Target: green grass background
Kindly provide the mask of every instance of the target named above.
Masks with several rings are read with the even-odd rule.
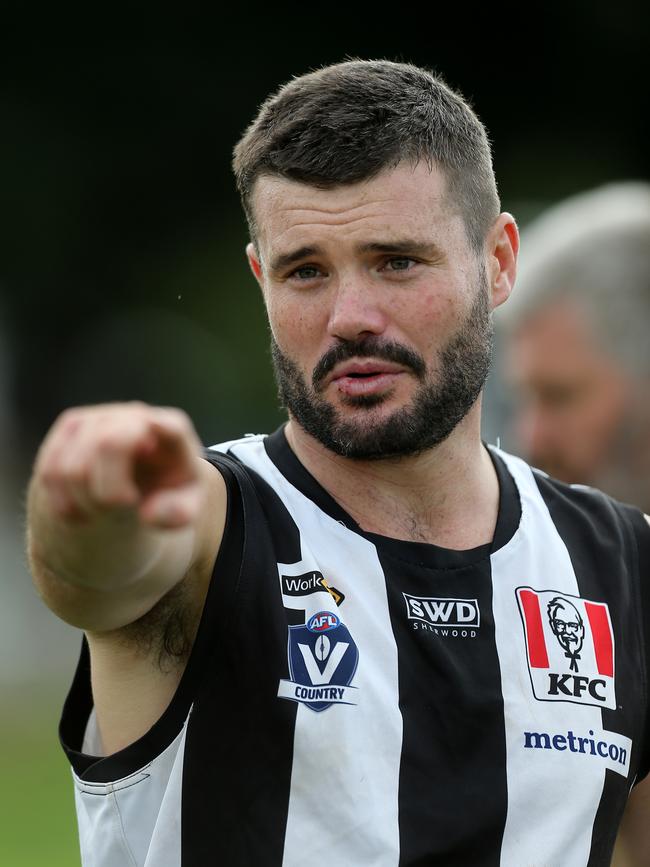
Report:
[[[3,700],[0,712],[0,867],[80,867],[72,780],[68,764],[59,744],[57,732],[59,710],[64,693],[35,704]]]

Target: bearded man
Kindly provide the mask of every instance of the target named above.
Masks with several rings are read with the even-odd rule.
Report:
[[[235,149],[234,168],[250,230],[247,258],[263,294],[272,336],[272,358],[289,422],[270,436],[250,436],[203,451],[189,419],[179,411],[132,403],[67,410],[55,424],[37,458],[29,499],[29,549],[35,580],[48,606],[86,633],[78,670],[64,710],[60,734],[73,767],[84,864],[171,867],[307,865],[608,865],[630,788],[648,774],[647,644],[650,530],[641,513],[593,491],[574,490],[534,472],[520,460],[483,445],[480,436],[481,391],[489,367],[492,311],[507,299],[514,281],[519,237],[513,216],[500,211],[486,131],[463,99],[425,69],[381,61],[349,61],[296,78],[268,99]],[[570,601],[586,628],[577,674],[541,612],[557,596]],[[640,857],[650,852],[647,823],[639,822],[629,834]]]

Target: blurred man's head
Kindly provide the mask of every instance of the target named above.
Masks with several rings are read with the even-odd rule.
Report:
[[[535,465],[568,482],[595,485],[617,497],[650,508],[650,185],[629,183],[607,186],[576,197],[547,212],[524,232],[518,286],[504,315],[507,332],[506,377],[518,387],[515,426],[519,447]]]

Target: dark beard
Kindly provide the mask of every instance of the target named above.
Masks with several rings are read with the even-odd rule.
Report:
[[[283,353],[271,337],[271,354],[281,402],[305,431],[338,455],[359,460],[373,460],[414,455],[436,446],[445,440],[467,414],[478,398],[490,368],[493,332],[489,306],[485,275],[471,310],[458,332],[440,352],[437,376],[427,375],[427,364],[420,355],[400,344],[371,337],[358,341],[343,341],[328,350],[315,367],[310,390],[295,363]],[[342,420],[335,408],[320,395],[324,378],[339,362],[353,358],[373,357],[401,364],[419,380],[420,384],[410,404],[373,423],[372,408],[387,400],[386,394],[353,397],[344,396],[345,404],[367,411],[367,422]]]

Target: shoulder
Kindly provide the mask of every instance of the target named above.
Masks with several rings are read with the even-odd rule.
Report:
[[[630,504],[621,502],[599,489],[583,485],[565,483],[528,464],[523,459],[490,446],[492,453],[502,460],[515,480],[521,498],[528,501],[528,505],[536,502],[543,511],[548,513],[561,534],[584,546],[597,539],[600,545],[646,550],[650,550],[650,522],[640,509]],[[649,555],[640,557],[644,562]]]
[[[264,476],[268,475],[268,466],[270,462],[266,452],[266,444],[267,436],[263,434],[247,434],[240,438],[215,444],[204,449],[203,458],[217,468],[225,478],[227,484],[237,484],[241,488],[245,480],[256,480],[260,474]]]
[[[587,485],[566,483],[550,476],[542,470],[529,464],[521,458],[490,445],[490,451],[505,463],[509,471],[515,478],[520,489],[522,478],[527,479],[531,488],[543,498],[545,502],[591,513],[595,515],[610,516],[617,515],[627,520],[634,519],[638,522],[650,524],[650,518],[646,516],[635,506],[617,500],[601,490]]]
[[[241,437],[214,444],[205,449],[206,456],[215,457],[222,455],[234,456],[235,451],[239,452],[243,448],[255,449],[260,447],[267,438],[267,434],[256,434],[248,433]]]

